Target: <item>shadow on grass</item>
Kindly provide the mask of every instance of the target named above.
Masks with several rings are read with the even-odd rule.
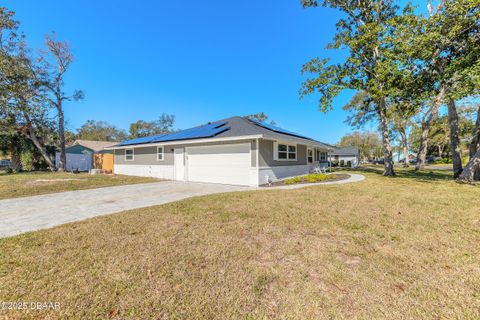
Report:
[[[453,180],[451,171],[439,170],[433,170],[427,169],[420,171],[415,171],[414,168],[407,168],[395,167],[395,177],[387,177],[394,180],[399,178],[404,179],[410,179],[418,181],[426,182],[431,181],[438,181]],[[357,171],[376,174],[382,176],[384,171],[383,166],[373,167],[374,166],[368,167],[359,167],[354,169]]]

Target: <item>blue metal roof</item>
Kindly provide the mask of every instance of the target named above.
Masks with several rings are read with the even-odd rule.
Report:
[[[164,142],[170,141],[191,139],[212,137],[226,131],[230,129],[230,127],[225,127],[226,122],[216,122],[189,129],[183,130],[177,132],[153,136],[148,137],[144,137],[123,141],[118,146],[122,146],[138,144],[142,144]]]
[[[252,122],[257,125],[267,129],[275,132],[289,135],[302,138],[304,139],[313,140],[313,139],[296,133],[291,131],[289,131],[279,127],[255,120],[251,119],[248,119]]]

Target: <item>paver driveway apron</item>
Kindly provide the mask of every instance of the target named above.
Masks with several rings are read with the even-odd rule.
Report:
[[[69,222],[83,220],[91,217],[104,215],[126,210],[162,204],[195,196],[226,192],[250,190],[254,188],[217,184],[168,181],[163,182],[111,187],[77,191],[66,192],[37,196],[0,200],[0,238],[51,227]]]

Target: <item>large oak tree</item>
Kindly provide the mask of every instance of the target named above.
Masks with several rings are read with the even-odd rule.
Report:
[[[399,8],[390,0],[379,1],[369,0],[362,1],[352,0],[325,0],[321,2],[314,0],[302,0],[303,7],[316,7],[320,4],[325,7],[336,9],[342,12],[344,17],[336,23],[337,31],[332,42],[327,48],[338,49],[346,48],[349,56],[341,63],[331,64],[328,59],[316,58],[305,64],[302,69],[303,73],[313,76],[305,80],[301,89],[302,96],[314,93],[320,93],[320,110],[325,112],[331,109],[333,100],[342,90],[349,89],[365,92],[370,100],[369,105],[379,123],[382,139],[384,162],[384,176],[394,176],[392,152],[388,113],[388,102],[389,97],[396,94],[396,86],[408,71],[400,68],[398,60],[392,47],[392,39],[395,28],[395,20],[399,14]]]

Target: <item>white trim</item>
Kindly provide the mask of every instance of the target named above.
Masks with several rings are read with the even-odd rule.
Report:
[[[127,162],[134,161],[135,155],[135,148],[126,148],[125,151],[124,157],[124,161]],[[132,152],[132,159],[127,159],[127,151],[128,151],[131,150]]]
[[[263,138],[262,134],[258,135],[251,135],[231,137],[217,138],[193,139],[195,140],[177,140],[168,142],[150,143],[120,146],[107,147],[103,150],[109,150],[122,149],[138,147],[161,146],[174,145],[197,144],[213,142],[233,141],[254,139]]]
[[[314,155],[315,153],[313,148],[308,148],[307,146],[306,159],[306,163],[309,164],[313,164],[315,161],[315,157]],[[308,157],[309,159],[309,152],[310,150],[312,154],[311,159],[312,157],[312,162],[309,162]]]
[[[165,157],[165,149],[163,145],[161,146],[157,146],[157,161],[164,161]],[[162,158],[160,159],[159,160],[159,156],[161,153]],[[160,147],[162,150],[162,151],[160,154],[159,151]]]
[[[256,166],[258,169],[259,165],[259,157],[260,149],[259,151],[260,146],[259,139],[256,139]]]
[[[291,161],[289,162],[297,161],[298,148],[298,144],[286,143],[282,141],[276,141],[274,144],[274,160],[279,161]],[[286,151],[282,151],[282,153],[286,153],[286,159],[281,159],[279,156],[280,151],[278,149],[279,145],[284,145],[287,147]],[[289,154],[293,152],[291,152],[289,151],[289,147],[295,147],[295,158],[293,159],[289,158]]]
[[[318,161],[328,161],[328,152],[320,151],[319,153],[319,157]],[[322,153],[326,154],[325,155],[325,159],[322,159]]]

